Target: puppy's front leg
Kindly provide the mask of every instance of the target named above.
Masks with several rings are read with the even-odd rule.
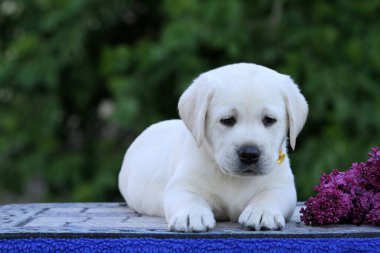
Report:
[[[207,203],[202,197],[195,194],[189,191],[182,189],[173,189],[165,193],[165,213],[168,226],[171,231],[190,232],[199,232],[206,231],[210,229],[214,228],[216,222],[210,207]]]
[[[294,189],[290,188],[276,188],[261,192],[254,197],[242,213],[239,218],[239,223],[246,227],[250,229],[257,230],[282,230],[285,226],[285,219],[289,218],[293,212],[296,205],[296,194]]]

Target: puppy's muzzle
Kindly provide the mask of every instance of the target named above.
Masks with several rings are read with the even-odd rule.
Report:
[[[251,165],[255,163],[259,160],[261,153],[260,149],[256,146],[252,145],[247,145],[243,146],[237,151],[240,162],[246,165]]]

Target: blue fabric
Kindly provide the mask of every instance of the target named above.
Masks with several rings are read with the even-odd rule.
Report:
[[[89,238],[30,238],[28,239],[4,239],[0,240],[0,252],[104,252],[206,252],[305,252],[309,253],[316,252],[369,252],[373,253],[380,252],[380,238],[320,238],[316,239],[306,238],[244,238],[238,239],[234,238],[218,239],[168,239],[146,238],[105,238],[101,239]]]

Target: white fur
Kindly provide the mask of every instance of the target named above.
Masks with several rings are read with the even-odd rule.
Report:
[[[296,194],[293,177],[287,156],[282,164],[277,164],[280,148],[286,153],[286,138],[288,131],[292,148],[294,149],[297,136],[301,130],[307,117],[308,107],[298,88],[289,77],[259,65],[242,63],[226,66],[204,73],[193,82],[180,98],[178,108],[182,120],[172,120],[160,122],[149,127],[135,140],[127,151],[119,176],[119,185],[120,191],[130,207],[141,213],[166,217],[170,230],[190,232],[205,231],[215,226],[215,219],[236,221],[251,229],[281,229],[294,210],[296,202]],[[251,173],[245,174],[238,171],[243,168],[236,151],[243,145],[257,145],[262,152],[258,162],[247,167]],[[220,123],[221,119],[233,115],[237,120],[235,126],[227,127]],[[269,115],[278,121],[269,127],[264,126],[262,118]]]

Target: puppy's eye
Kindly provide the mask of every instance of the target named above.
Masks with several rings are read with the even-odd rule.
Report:
[[[268,116],[265,116],[263,119],[263,123],[265,127],[269,127],[275,124],[277,121],[276,119]]]
[[[232,127],[234,124],[235,126],[236,120],[237,119],[233,116],[229,116],[231,117],[226,117],[221,119],[220,122],[222,124],[225,126]]]

